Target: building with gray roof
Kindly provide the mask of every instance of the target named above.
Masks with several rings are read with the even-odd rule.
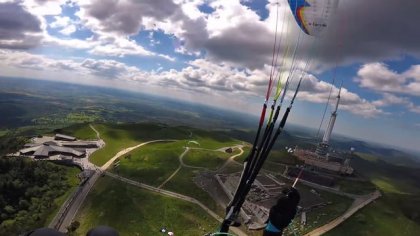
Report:
[[[47,158],[54,155],[60,155],[58,154],[69,156],[77,157],[82,158],[85,154],[85,152],[79,151],[72,148],[59,146],[55,145],[50,145],[43,143],[45,144],[41,144],[34,146],[30,147],[20,150],[20,154],[23,155],[30,156],[34,156],[34,158]]]

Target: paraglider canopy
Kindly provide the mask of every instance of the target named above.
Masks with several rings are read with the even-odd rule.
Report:
[[[302,31],[309,35],[314,36],[319,36],[322,31],[327,28],[329,17],[331,16],[332,12],[338,5],[338,0],[288,0],[291,10],[298,24]]]

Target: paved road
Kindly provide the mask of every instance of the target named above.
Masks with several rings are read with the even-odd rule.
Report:
[[[96,171],[83,186],[79,187],[74,198],[70,200],[69,204],[65,207],[65,211],[61,219],[58,223],[57,228],[60,232],[67,232],[67,226],[69,226],[73,220],[80,207],[85,199],[90,190],[100,175],[100,171]]]
[[[304,235],[307,236],[318,236],[323,234],[334,228],[343,222],[350,217],[359,210],[366,206],[373,201],[382,196],[380,192],[376,191],[371,194],[363,201],[358,204],[354,204],[341,216],[337,218],[329,223],[318,228]]]
[[[93,175],[90,178],[84,185],[80,185],[68,198],[63,204],[58,212],[49,225],[50,228],[54,228],[60,230],[62,233],[67,231],[66,227],[71,223],[74,217],[84,200],[86,196],[95,182],[99,175],[99,171],[97,167],[93,164],[89,162],[89,157],[92,153],[91,149],[87,154],[87,157],[80,159],[75,159],[74,162],[80,166],[84,170],[90,170],[94,171]],[[95,151],[105,146],[105,142],[100,139],[100,135],[98,131],[90,124],[90,128],[95,132],[98,139],[99,148],[93,151]]]
[[[199,201],[197,199],[177,193],[171,191],[165,190],[158,188],[142,183],[125,178],[109,172],[105,172],[106,175],[119,180],[138,187],[151,191],[164,195],[172,197],[193,203],[199,206],[210,215],[214,218],[220,222],[224,221],[221,217],[214,212]],[[232,227],[231,229],[236,235],[241,236],[246,236],[246,234],[239,229],[237,228]]]

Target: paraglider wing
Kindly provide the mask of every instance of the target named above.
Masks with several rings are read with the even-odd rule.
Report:
[[[327,27],[329,18],[332,13],[338,5],[338,0],[288,0],[291,10],[299,27],[307,34],[313,36],[319,36],[322,31]]]

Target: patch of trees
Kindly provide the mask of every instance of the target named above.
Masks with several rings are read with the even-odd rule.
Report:
[[[23,158],[0,158],[0,235],[17,235],[28,230],[43,226],[47,223],[45,218],[56,208],[54,200],[58,197],[64,194],[70,187],[67,179],[66,168],[46,161],[33,161],[28,158]]]
[[[15,152],[21,148],[22,148],[25,143],[26,143],[28,139],[26,137],[20,136],[12,132],[9,132],[9,133],[1,137],[0,138],[0,157],[4,155],[6,155]]]

